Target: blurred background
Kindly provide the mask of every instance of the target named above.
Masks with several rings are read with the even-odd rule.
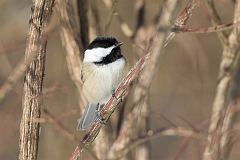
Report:
[[[211,109],[217,83],[218,72],[222,51],[222,46],[218,38],[216,33],[198,34],[186,33],[178,34],[163,50],[166,54],[161,58],[150,89],[149,103],[151,108],[150,115],[150,125],[151,129],[173,126],[173,124],[179,126],[187,126],[192,125],[203,131],[207,131],[211,113]],[[78,93],[74,84],[70,78],[67,66],[65,49],[62,45],[58,27],[48,35],[46,66],[44,82],[44,102],[43,107],[45,108],[56,116],[67,114],[60,121],[70,130],[80,137],[83,135],[75,130],[78,119],[81,113],[78,106]],[[6,79],[11,73],[13,69],[24,55],[25,49],[25,42],[29,28],[28,24],[30,16],[30,11],[32,3],[30,0],[0,0],[0,86],[4,83]],[[15,160],[18,156],[19,128],[22,113],[21,102],[22,95],[23,77],[16,84],[11,92],[0,104],[0,160]],[[150,140],[151,148],[151,160],[173,160],[178,154],[178,159],[185,160],[200,160],[204,147],[204,143],[197,139],[191,139],[182,137],[168,136],[164,136]],[[41,128],[39,152],[39,160],[62,160],[67,159],[75,147],[77,143],[70,140],[50,124],[43,121],[41,124]],[[130,38],[125,35],[121,32],[119,20],[114,15],[109,26],[109,30],[107,34],[115,37],[120,41],[124,42],[122,49],[124,55],[132,66],[135,63],[138,57],[135,52],[136,48]],[[119,0],[116,4],[116,9],[126,23],[134,30],[136,23],[136,13],[134,12],[135,0],[131,1],[127,0]],[[194,10],[192,18],[189,21],[188,26],[195,27],[205,27],[212,26],[206,7],[203,0],[201,0],[200,6]],[[162,0],[147,0],[145,3],[145,26],[152,25],[162,6]],[[234,2],[225,0],[218,0],[215,4],[224,23],[232,22]],[[91,0],[95,5],[99,11],[100,25],[105,26],[107,22],[107,17],[111,14],[111,10],[104,4],[102,0]],[[240,160],[240,155],[238,149],[240,146],[239,139],[237,139],[230,156],[230,160]],[[50,25],[54,26],[58,24],[59,18],[55,8],[52,17],[50,21]],[[184,8],[185,1],[182,0],[180,10]],[[141,107],[139,113],[141,118]]]

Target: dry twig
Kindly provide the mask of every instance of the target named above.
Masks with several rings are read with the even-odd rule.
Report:
[[[56,127],[56,130],[60,131],[60,133],[70,140],[78,143],[79,140],[76,135],[69,130],[60,120],[60,118],[64,115],[65,117],[66,113],[62,114],[62,116],[57,117],[50,112],[46,109],[43,109],[43,111],[45,114],[46,118],[45,119],[44,118],[45,122],[49,122],[55,129]],[[90,154],[93,159],[98,160],[98,159],[94,153],[90,150],[87,150],[89,154]]]
[[[45,113],[47,121],[50,123],[59,131],[66,137],[72,141],[78,141],[78,138],[69,130],[60,122],[61,121],[46,109],[43,109],[44,114]]]
[[[2,86],[0,88],[0,103],[4,100],[9,93],[14,87],[14,86],[19,80],[22,77],[26,70],[29,65],[35,57],[36,56],[36,52],[35,54],[30,54],[28,57],[28,58],[23,57],[18,63],[6,80]],[[55,26],[52,28],[48,26],[46,26],[41,36],[41,39],[38,40],[37,39],[35,43],[43,44],[45,40],[54,30],[56,26]],[[24,39],[16,43],[5,48],[4,52],[8,52],[12,50],[19,49],[20,45],[21,47],[25,41],[28,41],[28,39]],[[0,54],[2,52],[0,48]]]
[[[185,137],[189,138],[189,137],[198,139],[205,140],[205,134],[198,132],[194,131],[194,130],[182,127],[171,127],[167,128],[162,128],[152,131],[153,130],[149,130],[147,133],[136,138],[131,140],[131,143],[122,150],[114,157],[108,160],[113,160],[118,159],[122,157],[128,153],[134,148],[150,140],[161,137],[162,136],[176,136]]]
[[[214,25],[217,25],[222,24],[222,21],[218,13],[213,0],[206,0],[207,8],[210,13],[211,18],[212,18],[211,20]],[[218,32],[218,36],[220,40],[222,43],[222,45],[226,45],[228,40],[227,41],[228,35],[227,33],[223,31],[224,32]]]
[[[168,36],[166,39],[164,46],[168,46],[167,45],[174,37],[177,31],[176,29],[181,29],[185,28],[186,25],[189,19],[191,18],[193,11],[199,4],[198,0],[192,0],[187,3],[187,5],[181,13],[180,11],[180,13],[175,21],[174,25],[173,26],[173,30]]]

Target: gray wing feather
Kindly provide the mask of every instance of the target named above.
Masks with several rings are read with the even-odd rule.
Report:
[[[89,103],[86,107],[83,115],[81,119],[78,121],[77,130],[85,130],[89,128],[94,120],[95,120],[97,115],[96,116],[97,104],[95,104]]]

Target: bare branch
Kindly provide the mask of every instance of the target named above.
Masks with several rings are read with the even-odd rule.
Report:
[[[52,125],[53,123],[53,127],[54,127],[59,131],[65,136],[72,141],[78,141],[78,138],[69,130],[61,123],[57,117],[56,117],[46,109],[43,109],[43,111],[46,115],[47,121],[51,123]]]
[[[212,20],[212,24],[217,25],[222,24],[222,21],[219,15],[218,14],[218,13],[213,0],[206,0],[206,4],[207,4],[208,11],[210,11],[210,13]],[[218,36],[223,45],[226,45],[228,40],[227,41],[228,35],[227,33],[223,31],[224,32],[218,32]]]
[[[108,160],[113,160],[118,159],[122,157],[132,150],[134,148],[150,140],[161,137],[162,136],[178,136],[183,137],[194,138],[202,140],[205,140],[206,135],[202,133],[194,131],[194,130],[182,127],[171,127],[167,128],[162,128],[152,131],[154,130],[149,130],[146,134],[142,135],[135,139],[132,139],[130,144],[127,146],[116,155],[110,159]]]
[[[228,159],[229,155],[230,152],[232,147],[231,147],[230,143],[231,137],[231,131],[234,118],[236,112],[232,111],[238,106],[239,106],[239,100],[235,100],[231,102],[230,103],[227,107],[226,112],[224,116],[223,122],[221,130],[220,148],[220,159]]]
[[[113,15],[114,16],[116,12],[116,8],[118,1],[119,0],[113,0],[112,4],[110,5],[111,7],[111,12],[109,17],[108,18],[106,25],[104,29],[104,33],[106,34],[109,30],[111,23],[113,19]],[[105,4],[107,4],[106,2]]]
[[[35,57],[37,53],[29,55],[27,59],[24,57],[21,59],[13,70],[11,74],[8,77],[4,83],[0,88],[0,103],[5,99],[8,94],[14,87],[14,86],[19,80],[23,75],[29,65]],[[38,42],[39,44],[44,42],[47,37],[52,33],[53,33],[54,29],[56,29],[57,26],[55,26],[52,28],[48,26],[47,25],[43,32],[41,36],[41,39],[35,41],[36,45]],[[27,40],[28,42],[28,39],[23,39],[25,40],[22,40],[13,45],[14,46],[19,46],[16,49],[23,44],[21,44]],[[5,52],[6,51],[9,51],[10,48],[6,48]],[[15,49],[13,46],[13,48],[11,49]]]
[[[86,103],[86,99],[82,93],[81,68],[82,58],[81,53],[83,53],[84,49],[84,45],[82,39],[83,39],[80,35],[82,30],[78,29],[78,25],[76,22],[75,17],[73,9],[74,9],[72,1],[64,0],[60,1],[58,1],[58,11],[60,12],[61,22],[62,22],[61,29],[61,34],[62,42],[64,46],[66,49],[66,56],[67,64],[70,76],[74,83],[77,87],[80,98],[79,99],[79,105],[82,112],[84,107]],[[82,38],[80,38],[76,37],[78,36]],[[86,6],[87,4],[84,3]],[[78,11],[81,12],[83,11]],[[87,37],[86,40],[88,39]]]
[[[145,63],[147,58],[149,57],[149,53],[148,53],[141,58],[129,72],[128,74],[122,81],[119,85],[115,92],[115,96],[111,98],[108,102],[103,108],[100,113],[100,116],[106,121],[108,120],[110,116],[113,112],[117,106],[122,100],[122,98],[124,98],[127,89],[130,84],[136,77],[139,73],[143,67]],[[91,144],[94,140],[98,134],[102,126],[102,125],[97,118],[92,125],[88,132],[81,141],[79,145],[75,150],[70,158],[71,160],[75,160],[80,154],[83,149]]]
[[[87,47],[89,43],[89,23],[87,14],[88,12],[87,13],[89,6],[89,2],[85,0],[77,0],[77,5],[79,24],[80,32],[79,30],[80,34],[79,37],[80,37],[83,47],[83,48],[87,48]]]
[[[224,47],[222,59],[219,72],[219,77],[215,98],[213,103],[211,121],[210,123],[209,130],[210,135],[208,137],[208,142],[207,142],[203,157],[203,160],[210,160],[219,159],[219,145],[220,141],[218,140],[219,138],[219,134],[222,123],[221,120],[221,114],[223,114],[225,109],[224,107],[226,103],[226,100],[230,85],[231,82],[233,78],[234,74],[239,66],[238,63],[240,57],[239,53],[240,45],[239,38],[240,36],[239,27],[235,27],[237,28],[234,28],[230,35],[228,39],[228,43],[229,44]],[[240,0],[236,5],[234,19],[234,21],[239,21],[240,5]]]
[[[193,11],[199,4],[198,0],[193,0],[189,1],[187,5],[181,13],[180,11],[180,13],[175,21],[174,25],[173,26],[173,30],[175,30],[175,28],[179,28],[180,29],[185,27],[189,19],[191,18]],[[164,46],[168,46],[166,45],[170,42],[169,41],[173,39],[176,33],[175,32],[177,31],[172,31],[168,36],[165,42]]]
[[[60,131],[62,134],[63,135],[70,140],[75,142],[79,142],[77,141],[79,140],[76,135],[69,130],[60,120],[61,117],[66,116],[66,113],[62,114],[62,116],[57,117],[51,113],[46,109],[43,109],[43,111],[45,114],[46,118],[45,119],[44,118],[45,122],[49,122],[55,129],[56,127],[56,130]],[[96,160],[98,160],[98,159],[94,153],[90,150],[87,150],[87,151],[91,156],[93,158]]]
[[[240,25],[240,21],[238,21],[236,22],[230,23],[217,25],[212,27],[206,27],[208,28],[203,27],[193,28],[184,27],[180,28],[176,27],[172,29],[174,32],[185,33],[196,33],[194,34],[209,33],[220,32],[237,27]]]
[[[35,123],[30,120],[32,119],[40,117],[40,110],[42,103],[42,88],[44,72],[45,65],[46,49],[47,40],[43,36],[44,30],[51,15],[53,6],[54,0],[34,0],[33,3],[30,21],[30,26],[25,55],[26,59],[25,64],[21,71],[22,73],[27,67],[24,83],[23,101],[22,105],[23,109],[23,113],[21,122],[20,127],[20,136],[19,149],[20,147],[19,156],[19,160],[36,160],[37,158],[40,127],[39,123]]]

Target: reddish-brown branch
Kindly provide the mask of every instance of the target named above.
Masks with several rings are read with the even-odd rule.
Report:
[[[177,1],[167,1],[166,13],[164,13],[162,17],[161,17],[157,26],[156,32],[152,34],[151,38],[150,36],[147,52],[150,50],[155,54],[145,53],[135,65],[129,72],[128,74],[122,81],[118,87],[115,92],[115,96],[111,98],[108,102],[103,108],[100,113],[100,117],[104,119],[105,121],[106,122],[115,109],[122,99],[126,96],[126,92],[131,82],[136,78],[146,62],[146,61],[150,55],[154,57],[150,57],[152,58],[150,59],[157,59],[158,51],[159,53],[163,45],[164,40],[170,28],[169,25],[169,21],[174,13]],[[80,153],[84,148],[82,147],[86,147],[92,143],[98,134],[101,128],[102,124],[97,120],[96,119],[90,129],[84,137],[81,142],[81,146],[78,146],[70,158],[71,160],[75,160],[80,154]],[[168,26],[168,30],[167,28],[164,32],[160,32],[159,28],[163,27],[167,27]],[[147,62],[150,63],[154,63],[152,62]]]
[[[100,113],[100,115],[104,120],[106,123],[112,113],[115,109],[117,105],[117,104],[121,102],[122,98],[124,98],[126,91],[131,82],[135,79],[143,67],[149,55],[149,53],[148,53],[141,58],[130,71],[127,76],[123,79],[119,86],[116,90],[115,92],[115,96],[111,98],[108,102],[103,108]],[[77,146],[77,147],[70,158],[70,160],[75,160],[80,154],[84,147],[86,147],[92,143],[101,129],[102,125],[98,120],[95,120],[93,124],[87,133],[83,138],[80,144],[82,145]]]
[[[178,2],[174,1],[166,2],[163,12],[159,20],[157,25],[159,30],[159,28],[165,28],[162,32],[156,32],[153,37],[150,38],[148,49],[151,49],[151,54],[147,63],[141,74],[138,79],[139,79],[137,84],[134,90],[133,95],[132,103],[134,104],[133,109],[130,113],[128,113],[126,117],[123,121],[122,127],[117,138],[117,139],[110,149],[108,156],[109,160],[113,158],[122,152],[125,148],[131,144],[131,139],[135,136],[137,136],[143,132],[146,132],[149,114],[150,109],[148,105],[148,90],[151,84],[157,65],[159,62],[159,57],[163,55],[161,51],[163,44],[167,44],[165,38],[168,34],[166,31],[169,20],[170,22],[175,10],[174,5]],[[189,3],[184,11],[176,20],[178,25],[184,26],[191,16],[192,12],[192,9],[189,9],[189,6],[194,5],[195,1],[188,2]],[[139,150],[136,150],[136,159],[149,159],[150,155],[147,150],[148,146],[141,145]],[[136,122],[139,117],[139,111],[141,108],[141,117],[140,121],[139,126],[136,127]],[[170,39],[166,39],[169,41]],[[144,152],[144,154],[141,153]],[[190,7],[193,8],[195,7]]]

